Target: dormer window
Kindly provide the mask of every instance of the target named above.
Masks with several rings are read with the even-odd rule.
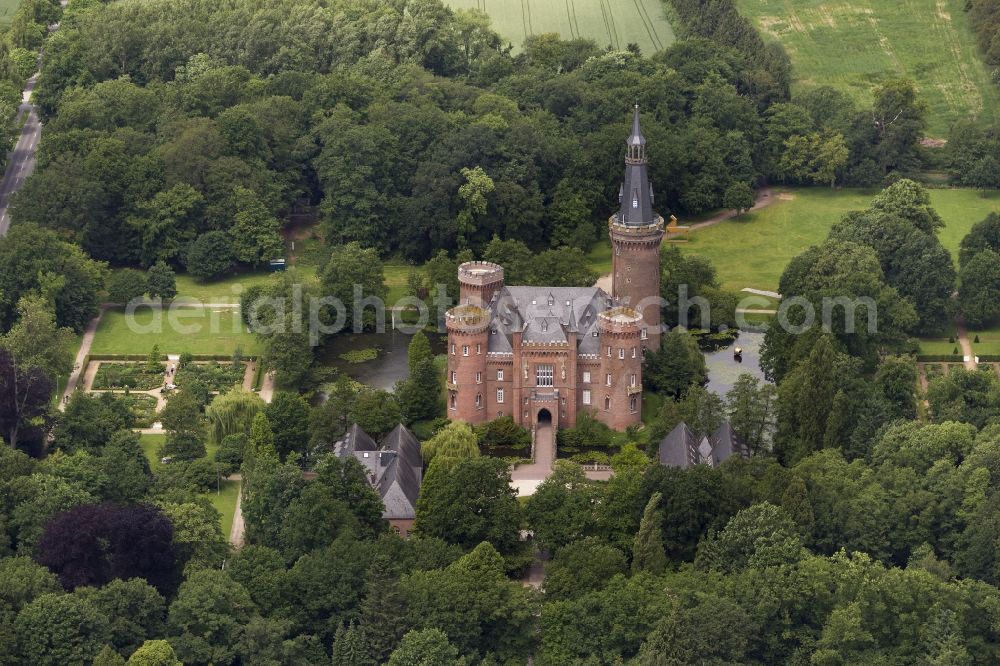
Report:
[[[551,295],[549,295],[548,300],[548,305],[550,306],[554,305],[554,297]]]
[[[544,319],[541,323],[541,328],[542,332],[547,332],[548,328],[548,323]]]
[[[638,197],[634,195],[632,202],[632,208],[637,210],[638,206]]]

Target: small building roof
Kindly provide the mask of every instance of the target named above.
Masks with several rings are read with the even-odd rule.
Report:
[[[736,433],[728,420],[724,420],[720,426],[711,434],[700,438],[683,422],[679,423],[668,435],[661,440],[658,450],[658,461],[663,465],[686,469],[697,464],[706,464],[716,467],[732,456],[737,455],[744,458],[749,458],[749,450],[743,441]]]
[[[415,507],[422,480],[422,460],[419,440],[402,424],[398,425],[377,444],[358,424],[353,424],[341,439],[334,446],[334,454],[341,458],[354,457],[365,467],[370,484],[377,490],[384,504],[383,518],[390,520],[415,518]]]

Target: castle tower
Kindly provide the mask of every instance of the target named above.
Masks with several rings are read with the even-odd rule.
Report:
[[[490,318],[489,312],[476,305],[463,304],[449,310],[444,317],[448,334],[447,399],[447,412],[449,419],[465,421],[469,423],[480,423],[488,420],[486,407],[488,403],[486,376],[486,365]]]
[[[645,323],[643,317],[632,308],[618,307],[599,313],[597,322],[600,342],[600,375],[596,378],[593,410],[595,417],[613,429],[621,431],[631,425],[641,423],[642,397],[642,346],[641,332]]]
[[[641,130],[638,104],[634,109],[632,131],[627,141],[624,179],[619,194],[620,209],[609,220],[609,231],[613,253],[613,278],[612,297],[641,314],[641,343],[644,348],[659,350],[661,316],[659,302],[660,272],[660,247],[664,233],[664,222],[662,217],[653,211],[654,195],[649,181],[645,139]]]
[[[496,293],[503,289],[504,283],[504,270],[502,266],[494,263],[483,261],[472,261],[461,264],[458,269],[458,277],[460,289],[459,303],[463,305],[475,305],[486,308]]]

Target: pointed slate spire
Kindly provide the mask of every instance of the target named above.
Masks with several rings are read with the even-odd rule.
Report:
[[[578,332],[577,321],[576,319],[574,305],[572,299],[569,302],[569,310],[567,326],[567,331],[572,332]]]
[[[646,141],[641,129],[639,106],[635,104],[631,133],[626,143],[627,147],[624,179],[619,193],[620,207],[618,223],[628,226],[646,226],[654,223],[659,217],[652,211],[653,195],[648,176],[648,163],[646,155]]]

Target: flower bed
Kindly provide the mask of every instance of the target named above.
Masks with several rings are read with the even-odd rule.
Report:
[[[156,389],[164,384],[163,370],[152,372],[145,363],[113,363],[101,362],[91,388],[97,390],[128,389],[144,391]]]
[[[153,396],[141,394],[120,395],[119,397],[128,407],[135,418],[134,428],[150,428],[156,419],[156,413],[157,399]]]
[[[215,361],[211,362],[203,364],[190,363],[177,371],[173,382],[183,388],[186,384],[196,381],[201,383],[207,387],[210,392],[225,392],[229,390],[236,384],[242,384],[246,368],[241,364],[235,369],[231,363],[221,364]]]

